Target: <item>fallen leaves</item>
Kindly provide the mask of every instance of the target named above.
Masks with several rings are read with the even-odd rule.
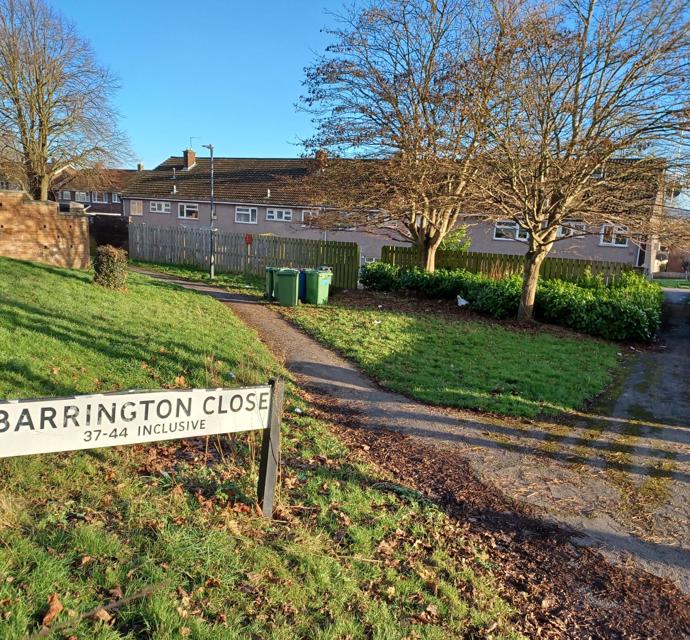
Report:
[[[101,607],[93,611],[92,618],[107,624],[114,618],[105,608]]]
[[[42,622],[43,626],[48,627],[57,617],[63,611],[64,607],[57,593],[54,593],[49,596],[48,603],[48,610],[44,616]]]

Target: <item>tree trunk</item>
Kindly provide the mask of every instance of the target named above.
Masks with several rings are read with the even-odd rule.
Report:
[[[50,180],[48,176],[42,176],[40,180],[40,200],[45,201],[49,200],[49,186]]]
[[[525,255],[525,261],[522,290],[519,308],[517,317],[519,321],[529,321],[533,320],[534,314],[534,306],[540,269],[542,263],[548,253],[548,248],[541,246],[533,249],[531,247]]]
[[[426,271],[433,272],[435,271],[436,261],[436,257],[437,245],[432,245],[424,246],[422,253],[422,266]]]
[[[49,175],[41,175],[28,169],[27,168],[28,186],[28,192],[34,200],[47,201],[49,196],[49,188],[51,179]]]

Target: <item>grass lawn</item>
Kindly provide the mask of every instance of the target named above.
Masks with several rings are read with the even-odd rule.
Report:
[[[690,288],[690,281],[685,279],[665,278],[655,278],[653,281],[663,287],[686,288]]]
[[[249,274],[217,273],[212,281],[209,277],[208,270],[200,269],[193,266],[184,266],[136,261],[129,261],[132,265],[146,269],[167,274],[187,280],[209,284],[231,291],[259,297],[264,296],[265,286],[265,279]]]
[[[434,315],[336,306],[318,308],[306,305],[281,311],[299,326],[320,340],[336,348],[384,386],[431,404],[465,408],[516,416],[534,416],[540,413],[553,414],[580,407],[587,400],[600,393],[611,380],[617,361],[618,346],[598,340],[564,333],[536,332],[506,327],[499,324],[462,319],[454,320]]]
[[[22,638],[39,631],[51,597],[65,606],[41,638],[119,639],[346,638],[393,638],[520,637],[512,628],[515,614],[501,597],[490,555],[465,540],[462,528],[419,494],[403,489],[334,438],[291,390],[284,428],[284,461],[277,519],[268,523],[254,512],[257,438],[246,435],[0,460],[0,638]],[[92,286],[89,274],[0,259],[0,398],[59,395],[119,389],[256,383],[281,370],[251,331],[213,299],[133,274],[127,294]],[[96,607],[125,598],[118,609],[89,615]],[[302,414],[289,410],[299,404]]]

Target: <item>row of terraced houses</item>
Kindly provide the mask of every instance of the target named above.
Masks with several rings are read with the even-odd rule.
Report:
[[[350,228],[327,230],[314,228],[309,224],[313,209],[301,195],[299,178],[306,175],[310,167],[311,159],[229,158],[214,158],[214,175],[216,214],[215,226],[223,231],[354,242],[360,246],[362,262],[379,259],[383,245],[407,244],[394,229],[366,229]],[[193,150],[187,149],[179,156],[172,156],[152,170],[112,171],[109,186],[93,190],[76,174],[54,191],[63,208],[74,202],[82,204],[87,212],[123,215],[132,224],[210,228],[210,198],[211,166],[209,157],[198,157]],[[643,267],[652,272],[658,270],[658,259],[665,257],[656,243],[635,243],[618,227],[606,224],[596,229],[584,229],[579,233],[575,222],[561,232],[564,237],[553,247],[552,256],[618,262]],[[499,221],[494,223],[480,222],[469,226],[470,251],[516,255],[526,252],[526,231],[511,221]]]

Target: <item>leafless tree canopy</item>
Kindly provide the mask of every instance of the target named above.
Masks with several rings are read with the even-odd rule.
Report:
[[[36,198],[47,199],[51,178],[68,164],[76,168],[110,164],[129,155],[126,138],[117,127],[117,115],[109,102],[118,84],[109,71],[97,63],[90,45],[75,32],[75,27],[41,0],[0,0],[0,143],[2,147],[0,155],[7,176],[21,183]]]
[[[685,158],[682,133],[687,130],[690,101],[690,85],[687,80],[690,69],[690,35],[687,4],[681,0],[568,0],[552,5],[513,5],[504,24],[508,43],[496,68],[500,77],[498,99],[485,105],[484,120],[491,143],[477,184],[480,204],[518,223],[529,232],[524,291],[521,311],[523,318],[531,315],[540,264],[558,238],[558,229],[571,219],[597,225],[604,221],[620,224],[632,234],[662,230],[663,183],[673,178],[676,160]]]
[[[687,156],[685,143],[690,113],[690,10],[684,0],[555,0],[545,3],[522,0],[374,0],[345,16],[342,28],[334,33],[336,44],[307,72],[305,105],[314,112],[319,132],[308,144],[309,150],[325,149],[338,158],[328,160],[317,172],[325,201],[350,210],[377,209],[389,219],[402,222],[410,238],[421,248],[425,266],[433,269],[433,252],[444,235],[466,216],[514,220],[529,233],[521,316],[531,317],[540,264],[566,229],[581,231],[583,223],[597,227],[607,221],[642,242],[677,233],[681,221],[664,208],[664,192],[677,180]],[[353,157],[378,158],[381,162],[357,166]]]
[[[490,86],[491,78],[482,72],[492,70],[480,64],[481,58],[493,55],[495,23],[481,6],[454,0],[373,0],[339,17],[341,27],[331,32],[335,42],[307,73],[304,106],[314,114],[318,133],[306,144],[308,151],[327,150],[332,157],[320,166],[315,184],[322,200],[349,212],[349,218],[371,226],[384,220],[397,222],[401,231],[419,247],[426,267],[433,270],[435,252],[445,235],[454,229],[463,213],[465,195],[475,160],[484,147],[482,124],[477,119],[480,88]]]

